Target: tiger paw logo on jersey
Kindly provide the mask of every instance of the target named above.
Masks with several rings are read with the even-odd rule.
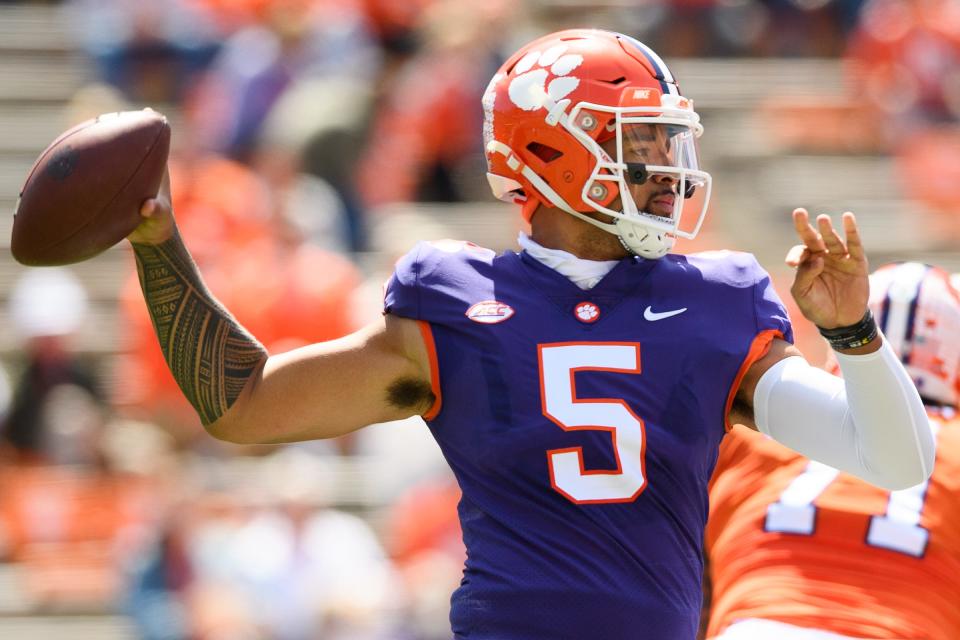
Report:
[[[561,44],[550,48],[543,52],[531,51],[518,62],[514,70],[519,74],[510,83],[508,91],[511,101],[520,108],[527,111],[534,111],[544,107],[548,101],[558,102],[574,91],[580,85],[580,78],[568,75],[583,63],[583,56],[576,54],[565,54],[567,47]],[[554,76],[552,80],[548,80],[550,76]]]
[[[600,316],[600,310],[598,306],[591,302],[582,302],[577,304],[574,310],[575,317],[580,321],[584,323],[592,323],[597,321]]]

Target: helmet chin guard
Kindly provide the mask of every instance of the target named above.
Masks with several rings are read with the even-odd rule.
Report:
[[[644,214],[628,214],[618,219],[614,224],[618,238],[626,250],[633,254],[649,259],[656,259],[664,256],[672,249],[675,243],[675,237],[662,230],[655,229],[645,225],[642,219]]]

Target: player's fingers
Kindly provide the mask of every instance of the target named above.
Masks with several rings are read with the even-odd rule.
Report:
[[[795,276],[794,283],[792,289],[794,293],[795,297],[800,297],[811,288],[817,277],[822,273],[825,263],[824,257],[821,253],[810,257],[798,266]]]
[[[808,234],[815,232],[809,224],[809,214],[805,208],[795,208],[792,213],[792,217],[795,229],[798,235],[802,237]]]
[[[823,240],[810,223],[808,212],[802,208],[798,208],[793,211],[793,219],[795,230],[801,241],[813,252],[827,251]]]
[[[142,203],[140,209],[140,215],[145,218],[149,218],[153,216],[156,211],[157,207],[157,201],[153,198],[149,198]]]
[[[842,219],[846,241],[847,249],[851,257],[857,260],[863,260],[865,257],[865,253],[854,213],[848,211],[843,214]]]
[[[809,254],[809,252],[805,245],[800,244],[798,245],[794,245],[788,252],[785,258],[785,263],[789,266],[795,268],[805,260]]]
[[[817,217],[817,227],[828,252],[835,255],[843,256],[847,254],[847,248],[842,239],[838,234],[836,229],[833,227],[831,217],[825,214],[822,214]]]

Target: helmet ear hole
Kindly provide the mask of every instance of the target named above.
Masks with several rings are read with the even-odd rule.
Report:
[[[544,163],[549,163],[562,157],[563,153],[559,150],[542,143],[534,141],[529,143],[526,147],[528,151],[538,158]]]

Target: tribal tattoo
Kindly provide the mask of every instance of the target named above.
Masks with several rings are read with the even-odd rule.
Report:
[[[266,349],[236,321],[228,311],[216,300],[203,283],[198,270],[177,233],[172,238],[158,245],[133,244],[141,287],[165,358],[178,385],[198,413],[204,425],[209,425],[225,413],[238,397],[250,377],[268,355]]]

